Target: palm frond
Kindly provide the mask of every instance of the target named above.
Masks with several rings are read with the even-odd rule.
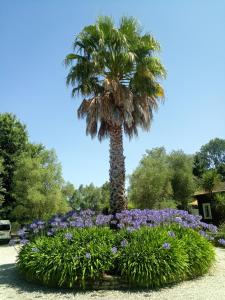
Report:
[[[94,137],[96,134],[100,140],[108,136],[110,127],[123,125],[124,131],[129,137],[137,135],[139,126],[145,130],[149,130],[152,120],[154,111],[158,108],[159,102],[164,99],[164,91],[159,81],[165,78],[166,72],[159,59],[155,56],[155,52],[160,51],[160,44],[149,34],[142,34],[142,28],[135,18],[122,17],[119,27],[117,29],[112,18],[101,16],[94,25],[86,26],[75,39],[74,44],[74,52],[66,56],[65,61],[65,65],[70,67],[66,80],[67,84],[72,86],[72,97],[80,94],[86,98],[82,102],[78,110],[78,118],[86,118],[87,126],[87,133]]]

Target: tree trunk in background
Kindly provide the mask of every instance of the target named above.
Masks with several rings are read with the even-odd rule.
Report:
[[[109,173],[110,181],[110,211],[114,214],[123,210],[127,208],[127,200],[125,194],[125,158],[123,154],[123,135],[122,126],[112,126],[110,129],[110,169]]]

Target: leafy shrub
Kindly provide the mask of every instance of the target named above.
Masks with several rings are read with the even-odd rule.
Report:
[[[187,229],[180,226],[171,226],[171,230],[173,230],[177,236],[178,239],[182,239],[185,248],[188,256],[188,270],[187,274],[189,278],[194,278],[206,274],[211,266],[215,258],[215,253],[212,244],[207,241],[207,237],[203,231],[203,236],[197,232],[192,229],[187,230]]]
[[[112,248],[114,237],[113,232],[108,228],[87,228],[83,229],[73,229],[61,231],[54,237],[39,237],[34,241],[25,245],[19,253],[18,264],[19,269],[29,280],[38,281],[46,285],[71,287],[76,286],[85,287],[85,283],[101,279],[103,273],[109,270],[112,264]]]
[[[124,211],[119,216],[121,230],[112,230],[104,224],[108,216],[97,215],[98,220],[94,221],[94,217],[88,212],[71,221],[85,226],[68,227],[64,226],[53,227],[55,231],[49,231],[45,234],[46,227],[39,221],[36,226],[40,226],[38,233],[42,232],[43,236],[34,236],[30,242],[24,239],[21,241],[25,244],[20,252],[17,264],[20,270],[29,280],[41,282],[45,285],[71,287],[91,287],[102,279],[104,274],[118,275],[134,287],[148,287],[153,288],[202,275],[208,271],[214,260],[214,249],[207,239],[211,239],[210,231],[215,231],[215,226],[202,223],[194,217],[185,212],[179,216],[170,210],[165,210],[161,213],[136,210],[130,212]],[[55,218],[53,222],[63,224],[64,220]],[[94,222],[98,222],[98,226],[93,226]]]
[[[214,204],[215,202],[215,211],[216,219],[217,219],[219,224],[222,225],[225,221],[225,194],[216,194],[218,195],[214,195],[215,200]],[[224,231],[225,233],[225,230]]]
[[[11,225],[11,230],[14,234],[15,233],[20,229],[21,225],[17,222],[13,222]]]
[[[224,223],[220,225],[218,229],[218,231],[215,236],[214,243],[216,246],[225,247],[225,223]]]
[[[225,223],[224,223],[220,225],[218,229],[217,236],[217,237],[221,238],[225,238]]]
[[[121,253],[120,262],[119,266],[122,274],[128,280],[130,284],[141,287],[160,287],[163,285],[174,282],[178,282],[186,278],[186,274],[188,269],[188,256],[185,249],[183,241],[169,235],[168,227],[156,227],[150,228],[144,227],[131,233],[130,241]]]

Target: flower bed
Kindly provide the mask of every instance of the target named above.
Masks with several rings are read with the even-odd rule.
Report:
[[[126,228],[128,231],[138,229],[142,226],[146,226],[151,227],[172,224],[178,224],[183,227],[190,228],[197,230],[200,234],[209,239],[212,237],[211,233],[217,233],[217,227],[211,224],[207,224],[201,221],[201,217],[192,215],[185,211],[172,209],[156,210],[151,210],[147,209],[143,210],[138,209],[126,210],[113,216],[113,215],[96,214],[93,210],[76,211],[72,211],[64,215],[59,216],[55,216],[47,222],[41,220],[37,220],[32,223],[18,232],[19,236],[23,239],[27,231],[30,233],[28,237],[32,238],[41,235],[53,236],[58,230],[69,228],[84,228],[96,226],[101,227],[114,225],[115,228],[121,229]]]
[[[19,232],[22,238],[23,246],[19,254],[17,265],[20,271],[27,279],[51,286],[56,286],[86,288],[102,288],[108,280],[115,287],[127,286],[132,287],[154,288],[196,277],[204,274],[208,271],[214,260],[214,250],[212,245],[207,239],[212,240],[210,233],[216,232],[216,227],[201,222],[199,217],[193,216],[183,211],[168,209],[160,211],[144,210],[137,210],[125,211],[116,215],[116,219],[110,215],[95,214],[93,211],[71,212],[64,216],[56,216],[48,222],[36,221],[29,226],[31,236],[30,241],[24,238],[25,230]],[[110,230],[110,224],[114,224],[119,230]]]

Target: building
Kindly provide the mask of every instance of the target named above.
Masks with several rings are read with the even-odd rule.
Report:
[[[220,221],[216,213],[215,208],[216,205],[215,200],[213,196],[216,194],[225,194],[225,182],[222,182],[214,188],[212,192],[206,191],[201,191],[197,192],[193,195],[194,201],[190,204],[192,204],[192,210],[194,210],[198,209],[198,214],[202,216],[202,221],[206,222],[207,223],[212,223],[217,225]]]

